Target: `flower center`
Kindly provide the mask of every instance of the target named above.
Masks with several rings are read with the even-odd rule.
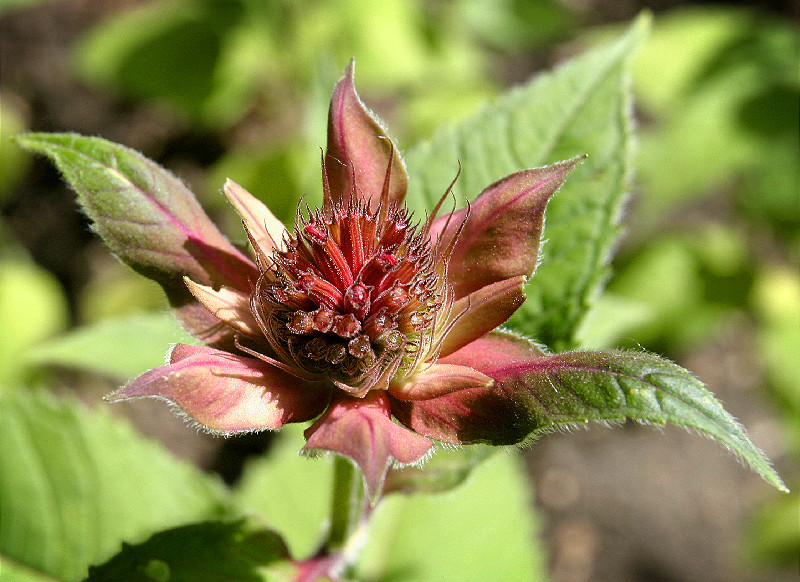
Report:
[[[307,374],[329,380],[352,395],[362,396],[374,388],[385,388],[391,379],[409,374],[436,349],[436,337],[449,316],[452,293],[442,266],[437,264],[426,233],[419,233],[411,223],[408,211],[393,204],[388,209],[382,204],[373,212],[362,202],[352,200],[345,203],[333,204],[305,218],[299,218],[293,233],[288,235],[284,250],[275,250],[270,268],[263,271],[258,281],[253,302],[253,311],[272,349],[288,364]]]

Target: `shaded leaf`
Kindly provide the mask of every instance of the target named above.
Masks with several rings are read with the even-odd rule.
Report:
[[[648,28],[648,18],[641,18],[621,38],[567,62],[552,72],[536,76],[530,83],[505,95],[500,100],[457,125],[442,129],[432,140],[411,150],[406,158],[411,180],[408,202],[418,213],[431,208],[456,174],[459,159],[464,170],[453,189],[457,200],[472,199],[486,186],[522,168],[539,166],[586,153],[587,161],[573,173],[548,206],[541,263],[527,290],[528,299],[511,320],[510,325],[558,350],[574,345],[576,330],[608,272],[605,264],[619,234],[618,216],[627,191],[630,168],[630,93],[628,83],[628,62]]]
[[[141,544],[123,546],[122,551],[103,565],[90,567],[87,582],[117,581],[136,582],[194,582],[200,580],[207,582],[256,582],[270,580],[291,580],[294,568],[289,562],[288,549],[278,534],[242,520],[230,522],[209,522],[184,526],[157,533]]]
[[[473,469],[499,450],[495,447],[477,445],[473,445],[465,448],[456,450],[448,449],[437,450],[429,460],[421,467],[412,466],[401,468],[394,468],[389,471],[384,487],[384,494],[396,492],[407,494],[418,493],[436,493],[450,490],[465,482]]]
[[[102,410],[89,411],[74,400],[59,402],[47,394],[0,394],[0,424],[3,428],[0,449],[0,557],[42,574],[70,581],[86,574],[86,564],[104,560],[116,551],[123,540],[133,541],[152,531],[196,520],[218,517],[226,513],[226,495],[219,482],[203,475],[189,465],[174,458],[159,446],[136,435],[130,427]]]

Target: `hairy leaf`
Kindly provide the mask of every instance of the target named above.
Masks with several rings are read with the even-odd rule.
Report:
[[[74,400],[58,402],[48,395],[30,395],[17,393],[0,394],[0,424],[3,428],[0,449],[0,556],[32,571],[66,580],[73,580],[85,574],[87,564],[105,559],[117,551],[122,541],[133,541],[151,531],[197,520],[222,516],[227,503],[224,490],[217,481],[204,476],[192,467],[174,458],[160,447],[137,436],[129,426],[114,419],[105,411],[89,411]]]
[[[786,487],[765,456],[752,442],[743,427],[728,413],[699,379],[675,363],[650,353],[627,351],[577,351],[548,355],[526,340],[510,334],[494,332],[445,358],[450,363],[474,366],[495,381],[495,386],[480,390],[465,390],[429,400],[410,403],[398,415],[404,423],[427,436],[454,443],[487,442],[493,444],[511,444],[550,430],[591,421],[621,421],[627,419],[656,424],[672,424],[696,430],[713,438],[728,448],[768,482],[780,490],[786,491]]]
[[[241,289],[248,289],[251,280],[255,280],[257,271],[253,262],[227,241],[210,220],[193,195],[182,182],[169,172],[135,151],[100,138],[68,134],[29,133],[18,136],[15,141],[22,147],[48,156],[77,194],[79,203],[93,223],[94,228],[113,253],[136,271],[158,282],[164,289],[173,307],[181,308],[178,314],[189,331],[196,335],[208,333],[204,340],[225,341],[230,337],[216,338],[213,329],[219,322],[197,303],[183,283],[184,275],[204,285],[228,284]]]
[[[456,174],[459,159],[463,170],[453,189],[457,201],[470,200],[495,181],[520,169],[545,165],[578,155],[589,154],[585,163],[575,170],[547,208],[541,264],[527,289],[528,299],[512,318],[510,325],[558,350],[574,346],[577,328],[607,275],[606,263],[619,234],[617,219],[627,192],[630,169],[630,95],[627,64],[647,29],[648,19],[639,19],[629,31],[616,40],[569,61],[552,72],[538,75],[531,81],[457,125],[444,128],[430,141],[413,148],[406,157],[411,181],[408,203],[419,212],[431,209]]]

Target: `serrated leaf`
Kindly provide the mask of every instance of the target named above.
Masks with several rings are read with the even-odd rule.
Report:
[[[27,354],[28,362],[41,365],[56,365],[80,369],[107,375],[124,380],[132,378],[150,369],[163,365],[168,346],[175,343],[194,343],[193,339],[182,329],[171,315],[160,313],[139,313],[127,317],[103,321],[96,324],[80,327],[73,331],[38,345]]]
[[[538,524],[532,511],[531,496],[522,459],[514,452],[495,454],[474,470],[464,485],[444,495],[390,496],[378,507],[356,576],[358,580],[437,582],[474,580],[490,580],[494,582],[546,579],[543,550],[537,541]]]
[[[48,394],[0,393],[0,426],[4,427],[0,447],[0,556],[34,572],[71,581],[85,575],[87,564],[104,560],[118,550],[122,541],[135,541],[152,531],[194,521],[223,516],[227,502],[225,492],[219,482],[203,475],[186,463],[174,458],[159,446],[136,435],[132,429],[103,410],[88,410],[75,400],[57,401]]]
[[[104,564],[90,568],[87,582],[193,582],[201,580],[205,582],[248,582],[284,580],[288,582],[295,567],[290,564],[286,545],[277,533],[242,520],[230,522],[209,522],[184,526],[157,533],[141,544],[124,546],[121,552]]]
[[[650,353],[627,351],[574,351],[550,355],[528,340],[512,334],[495,331],[444,358],[450,364],[472,366],[495,381],[492,386],[457,391],[424,401],[399,402],[394,412],[401,422],[428,437],[455,444],[486,443],[496,445],[514,444],[554,429],[592,421],[621,421],[630,419],[645,423],[672,424],[698,431],[720,442],[776,488],[786,492],[785,486],[763,453],[752,443],[745,430],[722,406],[700,380],[675,363]]]
[[[577,155],[588,154],[588,160],[572,174],[558,195],[550,202],[546,215],[542,261],[527,290],[529,298],[510,321],[510,325],[558,350],[574,345],[576,330],[607,273],[606,263],[620,231],[616,221],[627,192],[630,169],[630,93],[628,83],[628,62],[648,28],[648,18],[641,18],[621,38],[569,61],[552,72],[540,75],[460,124],[442,129],[432,140],[411,150],[406,158],[411,182],[408,204],[419,213],[431,209],[456,174],[459,159],[463,170],[453,189],[457,200],[472,199],[494,181],[521,169],[548,164]]]
[[[194,196],[181,181],[165,169],[131,149],[100,138],[68,134],[31,133],[17,136],[16,141],[23,148],[48,156],[78,196],[78,202],[92,221],[95,229],[112,252],[136,271],[160,283],[167,293],[173,306],[179,307],[195,301],[181,280],[185,275],[202,284],[227,283],[246,288],[255,266],[226,240],[206,215]]]

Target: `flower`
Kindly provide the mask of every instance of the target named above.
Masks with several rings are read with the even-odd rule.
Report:
[[[295,227],[288,231],[257,198],[229,179],[222,191],[241,217],[255,260],[234,252],[195,252],[207,273],[223,273],[220,284],[182,277],[192,296],[179,311],[183,324],[207,346],[175,345],[166,365],[146,372],[108,397],[113,401],[145,396],[165,398],[209,431],[225,434],[279,428],[286,423],[316,420],[306,431],[306,451],[327,450],[348,456],[361,466],[370,495],[376,495],[391,463],[410,464],[425,458],[435,440],[458,444],[475,442],[510,443],[523,439],[528,430],[519,426],[515,392],[504,379],[516,363],[540,356],[529,343],[496,329],[525,301],[524,286],[536,266],[546,204],[580,159],[515,173],[489,186],[465,209],[436,217],[447,192],[424,222],[417,224],[403,204],[408,185],[405,167],[382,126],[365,107],[354,89],[352,61],[333,92],[323,173],[324,202],[320,210],[298,213]],[[191,244],[204,249],[202,237]]]

